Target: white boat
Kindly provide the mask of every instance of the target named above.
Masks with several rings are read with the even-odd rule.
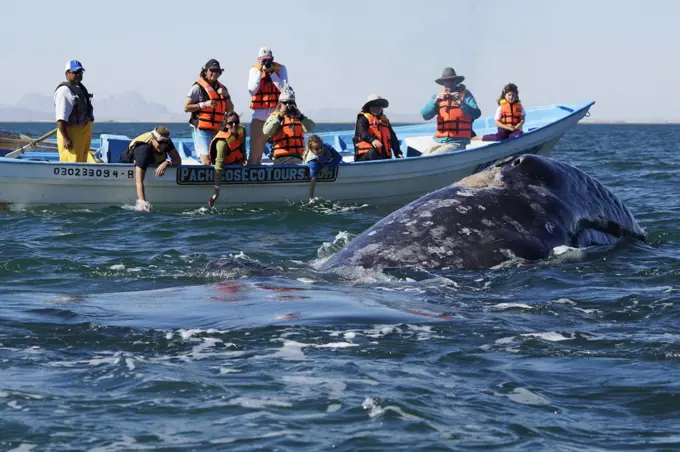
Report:
[[[343,154],[343,163],[333,172],[318,179],[315,196],[343,202],[402,205],[425,194],[480,171],[498,159],[525,153],[547,155],[562,136],[587,115],[594,101],[575,104],[557,105],[526,109],[525,132],[522,136],[499,142],[474,141],[464,150],[433,156],[413,156],[431,143],[435,127],[434,123],[395,127],[405,158],[367,162],[353,162],[352,130],[318,134]],[[133,165],[110,163],[91,164],[59,163],[56,151],[30,151],[18,158],[0,158],[0,210],[16,210],[28,207],[56,205],[101,207],[135,204],[136,196]],[[273,165],[265,158],[262,165],[250,167],[228,166],[223,176],[221,195],[215,207],[234,205],[282,203],[308,200],[309,172],[305,165]],[[155,207],[204,207],[213,192],[214,171],[212,167],[200,165],[195,156],[190,139],[173,139],[184,161],[180,167],[169,167],[164,177],[157,178],[151,170],[147,172],[145,181],[147,200]],[[99,151],[104,160],[108,159],[116,146],[119,150],[129,142],[129,137],[101,135]],[[496,131],[493,117],[483,117],[474,122],[474,130],[479,135]]]

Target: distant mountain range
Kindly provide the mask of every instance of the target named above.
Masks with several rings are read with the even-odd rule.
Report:
[[[131,91],[99,99],[95,94],[93,101],[95,109],[95,121],[139,121],[178,122],[187,120],[187,115],[170,112],[165,105],[147,101],[138,92]],[[0,121],[54,121],[54,108],[53,97],[36,93],[31,93],[23,96],[16,105],[0,105]]]
[[[99,122],[109,121],[126,122],[186,122],[189,114],[171,112],[165,105],[145,100],[140,94],[134,91],[129,91],[103,98],[94,97],[93,101],[95,109],[95,120]],[[17,122],[32,121],[54,121],[54,105],[52,96],[35,93],[25,94],[15,105],[0,105],[0,121],[13,121]],[[326,108],[304,112],[317,123],[340,122],[353,123],[356,119],[357,111],[351,109]],[[423,122],[418,114],[404,114],[389,112],[388,117],[392,123],[410,123]],[[250,110],[244,110],[242,120],[245,122],[250,120]]]

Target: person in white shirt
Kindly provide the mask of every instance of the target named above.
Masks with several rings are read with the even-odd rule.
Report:
[[[78,60],[71,60],[66,63],[65,72],[66,80],[58,85],[54,93],[54,99],[57,127],[57,140],[60,162],[94,162],[90,154],[92,130],[94,118],[91,100],[92,96],[82,83],[84,68]]]
[[[263,133],[263,126],[268,117],[276,111],[282,87],[288,83],[288,74],[285,66],[274,61],[272,51],[267,47],[261,47],[258,54],[258,62],[251,67],[248,82],[248,88],[251,98],[252,119],[250,125],[250,150],[248,158],[248,165],[260,165],[267,137]]]

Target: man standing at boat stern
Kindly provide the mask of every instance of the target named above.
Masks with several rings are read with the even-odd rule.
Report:
[[[443,70],[442,76],[434,81],[445,88],[432,97],[420,112],[424,120],[428,120],[437,117],[437,126],[433,144],[427,149],[423,151],[421,155],[428,155],[445,153],[466,148],[474,134],[472,127],[473,121],[481,116],[481,112],[473,95],[461,82],[466,78],[457,74],[453,68],[448,67]]]
[[[54,99],[58,132],[57,133],[58,150],[61,162],[95,162],[90,153],[92,130],[94,118],[93,113],[92,96],[82,83],[84,68],[78,60],[72,60],[66,63],[65,71],[66,81],[59,84],[54,93]]]
[[[251,98],[252,119],[250,125],[250,150],[248,158],[248,165],[260,165],[267,138],[263,132],[265,122],[277,109],[282,88],[288,83],[288,76],[286,67],[274,60],[272,52],[267,46],[259,49],[257,63],[252,66],[249,73],[248,88]]]

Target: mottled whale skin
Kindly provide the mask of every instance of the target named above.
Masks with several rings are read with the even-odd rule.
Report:
[[[414,266],[427,269],[465,268],[473,269],[490,268],[516,257],[532,261],[547,258],[555,247],[562,245],[577,247],[612,244],[625,235],[644,241],[644,232],[624,204],[604,186],[579,169],[546,157],[528,154],[499,161],[488,169],[418,199],[389,215],[361,234],[321,266],[320,271],[349,266],[372,268]]]

